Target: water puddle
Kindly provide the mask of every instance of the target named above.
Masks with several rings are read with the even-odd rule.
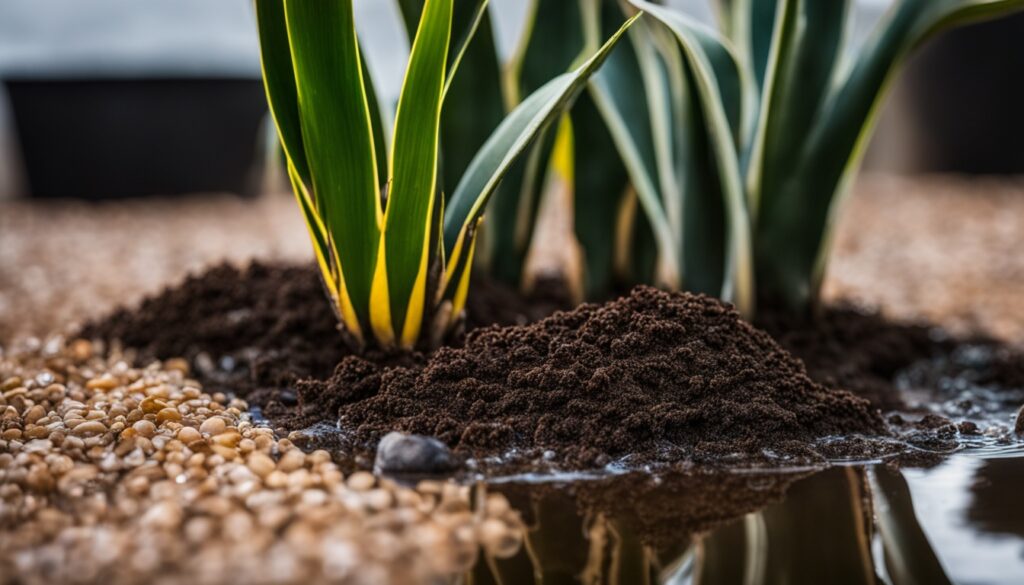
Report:
[[[905,416],[916,420],[928,412],[948,418],[961,430],[964,420],[978,425],[979,433],[954,431],[951,448],[925,466],[896,468],[879,460],[834,462],[831,467],[715,474],[630,472],[624,467],[612,467],[602,473],[520,475],[489,482],[489,489],[505,494],[527,522],[524,547],[509,559],[481,558],[467,581],[473,585],[546,584],[696,585],[717,584],[928,584],[963,583],[993,585],[1024,584],[1024,446],[1012,433],[1018,408],[1024,401],[1024,389],[999,386],[991,374],[1000,359],[990,348],[966,346],[943,358],[917,364],[897,376],[910,408]],[[917,449],[904,437],[898,438],[902,449]]]
[[[880,583],[943,583],[1018,584],[1024,582],[1024,506],[1018,505],[1024,489],[1024,451],[1017,448],[1001,452],[961,452],[930,468],[897,470],[885,465],[831,467],[823,471],[780,474],[671,474],[655,476],[639,473],[581,477],[507,478],[488,488],[503,493],[522,514],[527,526],[524,547],[511,559],[482,558],[473,571],[471,584],[625,584]]]

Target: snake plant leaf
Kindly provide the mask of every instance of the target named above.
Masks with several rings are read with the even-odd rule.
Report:
[[[365,323],[379,235],[377,218],[380,213],[376,159],[370,110],[363,81],[363,73],[351,2],[306,2],[286,1],[284,6],[295,77],[303,143],[308,163],[314,199],[332,244],[332,255],[340,268],[340,279],[360,320]]]
[[[296,84],[291,55],[283,0],[253,0],[260,41],[261,63],[268,103],[278,131],[280,140],[287,159],[293,164],[300,178],[308,185],[310,177],[303,142]]]
[[[453,35],[462,35],[460,40],[449,53],[441,122],[441,180],[445,193],[451,193],[474,155],[501,121],[505,113],[501,70],[492,23],[489,17],[488,0],[457,0],[453,6],[452,27]],[[411,40],[417,28],[424,0],[400,0],[399,5]]]
[[[776,44],[771,56],[762,97],[757,136],[748,177],[751,209],[755,211],[762,192],[774,193],[795,173],[802,150],[802,142],[812,130],[830,89],[836,64],[842,53],[842,45],[850,0],[822,2],[811,0],[786,0],[780,3],[776,27]]]
[[[745,68],[753,73],[758,88],[763,87],[772,49],[777,11],[780,3],[790,3],[790,0],[738,0],[717,0],[716,5],[719,16],[720,28],[732,41]]]
[[[511,110],[521,102],[523,97],[535,91],[549,80],[572,69],[575,63],[598,48],[601,43],[599,38],[588,53],[584,40],[581,15],[582,4],[593,0],[529,0],[524,29],[517,46],[506,67],[503,82],[506,109]],[[512,166],[488,205],[488,220],[485,228],[486,250],[484,261],[493,277],[514,286],[521,283],[525,259],[532,238],[540,203],[544,172],[555,142],[553,132],[543,132],[527,154]]]
[[[753,255],[744,184],[741,174],[739,153],[743,151],[748,117],[750,113],[752,89],[751,81],[737,62],[729,45],[713,30],[681,14],[643,0],[631,0],[632,4],[666,26],[676,37],[684,55],[687,70],[692,79],[693,97],[704,120],[710,152],[708,156],[716,171],[725,211],[727,229],[725,273],[721,296],[735,303],[743,314],[752,315],[754,304]]]
[[[617,240],[612,236],[629,182],[629,176],[619,156],[614,142],[589,92],[583,92],[571,111],[575,134],[576,158],[583,167],[575,176],[574,224],[576,236],[584,255],[584,293],[587,298],[597,298],[609,294],[617,279],[613,271]]]
[[[871,468],[870,477],[879,535],[881,539],[886,567],[893,585],[922,585],[926,584],[947,585],[952,583],[918,521],[914,508],[910,489],[901,473],[882,465]]]
[[[391,178],[381,234],[380,255],[374,280],[371,313],[374,331],[378,338],[387,341],[388,328],[399,334],[403,345],[410,347],[418,338],[427,304],[426,285],[432,244],[431,219],[442,198],[436,189],[438,168],[440,122],[445,75],[452,21],[453,0],[426,0],[416,37],[413,44],[395,119]]]
[[[448,203],[445,221],[445,239],[446,257],[452,258],[456,251],[456,245],[464,246],[466,229],[482,214],[484,206],[509,168],[531,144],[538,134],[569,107],[590,78],[605,61],[612,50],[639,15],[631,18],[593,55],[575,70],[556,77],[525,99],[502,123],[473,160]]]
[[[931,36],[947,28],[968,22],[996,17],[1024,7],[1023,0],[900,0],[891,9],[875,33],[854,57],[848,71],[833,84],[820,116],[804,146],[798,172],[801,179],[772,194],[762,193],[757,220],[759,283],[770,295],[786,301],[792,309],[800,310],[818,298],[828,255],[836,212],[853,174],[863,156],[885,90],[897,70],[915,48]]]
[[[637,35],[620,44],[592,81],[590,87],[591,95],[612,137],[644,211],[651,224],[660,255],[665,265],[673,269],[667,276],[670,286],[679,286],[678,275],[677,243],[665,212],[664,198],[674,196],[663,192],[658,173],[658,155],[656,151],[652,114],[638,57],[635,43],[642,42]]]

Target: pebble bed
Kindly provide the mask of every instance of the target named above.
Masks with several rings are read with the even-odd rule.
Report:
[[[0,583],[313,583],[444,583],[471,567],[480,553],[502,559],[519,551],[523,533],[522,521],[503,496],[451,483],[424,481],[410,488],[365,472],[343,475],[326,451],[307,453],[250,420],[245,402],[203,392],[182,360],[170,360],[139,369],[117,350],[107,352],[86,340],[30,341],[15,350],[0,350]]]

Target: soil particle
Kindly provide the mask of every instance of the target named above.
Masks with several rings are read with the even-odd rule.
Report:
[[[868,403],[846,392],[829,390],[809,379],[801,363],[781,349],[768,335],[743,322],[735,310],[709,297],[639,287],[628,297],[602,305],[585,305],[527,326],[483,328],[470,333],[463,348],[442,348],[421,368],[384,368],[353,356],[343,361],[330,379],[298,384],[301,412],[338,410],[345,451],[365,454],[387,433],[395,430],[438,437],[461,456],[474,458],[484,465],[514,451],[527,460],[550,450],[547,458],[566,468],[592,468],[629,456],[631,462],[695,462],[732,465],[758,463],[774,465],[821,460],[813,448],[814,441],[828,436],[853,433],[885,435],[884,421]]]

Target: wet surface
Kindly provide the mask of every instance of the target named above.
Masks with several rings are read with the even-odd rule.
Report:
[[[492,485],[490,489],[505,493],[524,517],[527,527],[526,546],[510,559],[482,558],[474,570],[472,583],[617,583],[624,584],[811,583],[945,583],[1018,584],[1024,582],[1024,512],[1019,500],[1024,490],[1024,449],[996,453],[962,452],[929,469],[896,469],[883,465],[835,467],[816,473],[773,475],[683,475],[655,478],[630,474],[589,480],[509,482]]]
[[[758,472],[714,474],[688,472],[657,474],[610,469],[604,473],[518,476],[490,482],[490,489],[506,494],[526,521],[525,547],[511,559],[480,558],[469,581],[474,584],[746,584],[763,583],[1024,584],[1024,444],[1012,434],[1017,409],[1024,400],[1024,390],[992,383],[990,373],[1002,358],[984,347],[962,347],[950,356],[915,365],[897,376],[911,408],[906,418],[940,414],[959,426],[966,421],[978,425],[978,433],[957,433],[950,448],[925,465],[900,467],[888,460],[770,474]]]

